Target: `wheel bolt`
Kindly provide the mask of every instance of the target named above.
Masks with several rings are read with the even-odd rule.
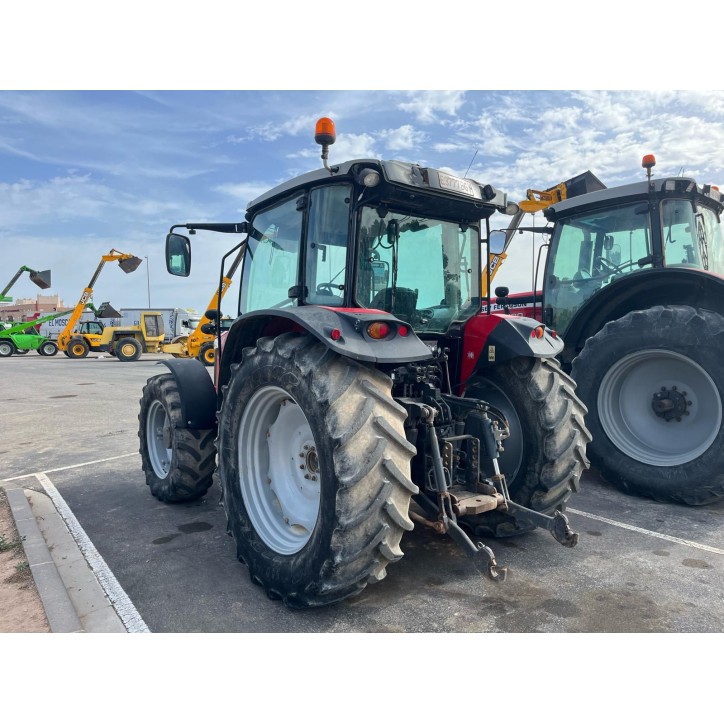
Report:
[[[300,464],[299,468],[303,470],[305,469],[305,465],[304,464]]]

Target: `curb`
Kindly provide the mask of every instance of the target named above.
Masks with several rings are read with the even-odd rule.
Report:
[[[52,633],[127,633],[126,628],[89,565],[63,519],[48,496],[11,482],[3,484],[15,523]]]

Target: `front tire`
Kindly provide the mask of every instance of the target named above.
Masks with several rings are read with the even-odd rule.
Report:
[[[73,359],[82,359],[88,356],[90,350],[88,342],[82,338],[75,338],[70,340],[67,351],[67,356]]]
[[[265,588],[267,595],[293,608],[327,605],[361,592],[368,583],[383,579],[388,564],[402,558],[400,543],[404,531],[414,528],[408,513],[411,496],[419,491],[410,479],[410,460],[415,451],[404,435],[405,412],[392,398],[390,377],[338,355],[311,337],[291,333],[259,340],[256,347],[244,349],[242,364],[233,364],[219,419],[220,480],[229,529],[236,542],[238,558],[247,564],[252,580]]]
[[[13,343],[7,340],[0,340],[0,358],[8,357],[12,356],[15,352],[15,347]]]
[[[576,383],[561,370],[559,362],[554,359],[520,357],[485,370],[485,376],[475,377],[466,385],[465,396],[484,400],[505,414],[510,428],[510,437],[503,441],[504,450],[499,459],[500,469],[505,475],[511,499],[521,505],[546,514],[551,514],[556,510],[563,512],[570,496],[579,490],[581,476],[589,466],[586,450],[592,437],[585,423],[586,407],[576,394]],[[512,536],[532,530],[534,526],[519,523],[513,516],[495,511],[462,519],[477,535]]]
[[[195,500],[205,495],[212,484],[215,467],[216,451],[214,440],[216,429],[197,430],[180,427],[184,422],[181,413],[181,399],[176,381],[172,374],[163,374],[149,379],[142,392],[139,416],[139,433],[141,461],[147,484],[155,497],[164,502],[173,503]]]
[[[206,366],[214,366],[216,357],[216,352],[213,342],[207,342],[202,345],[196,358]]]
[[[659,501],[698,505],[714,502],[724,496],[724,404],[722,398],[724,387],[724,318],[716,313],[685,306],[658,306],[631,312],[619,319],[608,323],[589,340],[573,363],[572,375],[578,383],[579,393],[590,410],[588,420],[593,436],[590,457],[605,479],[627,493],[652,498]]]

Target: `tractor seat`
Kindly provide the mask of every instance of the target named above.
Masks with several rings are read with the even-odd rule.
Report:
[[[381,309],[395,315],[402,321],[410,323],[416,311],[416,307],[418,296],[418,290],[398,287],[394,291],[394,310],[392,306],[393,290],[388,287],[376,293],[370,304],[370,308]]]

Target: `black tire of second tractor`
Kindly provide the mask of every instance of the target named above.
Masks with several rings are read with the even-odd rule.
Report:
[[[719,393],[719,405],[724,404],[724,317],[713,312],[686,306],[667,305],[634,311],[617,320],[609,322],[594,336],[588,339],[581,353],[573,360],[572,375],[577,380],[579,393],[589,408],[587,420],[593,434],[593,442],[589,449],[592,463],[605,480],[628,494],[649,498],[662,502],[671,502],[694,506],[708,504],[724,498],[724,423],[708,449],[695,459],[681,465],[663,466],[647,465],[628,456],[612,443],[602,427],[599,417],[597,398],[600,382],[611,366],[631,352],[658,349],[676,352],[698,364],[711,376]]]
[[[514,428],[519,431],[517,470],[513,477],[506,477],[509,494],[514,502],[550,516],[557,510],[563,512],[570,496],[579,490],[581,477],[589,465],[586,449],[592,438],[585,421],[586,407],[576,394],[576,384],[571,377],[564,373],[556,359],[520,357],[486,370],[484,377],[473,378],[466,387],[465,396],[489,401],[509,417],[516,416]],[[461,523],[478,536],[508,537],[531,531],[534,526],[520,522],[507,513],[492,511],[481,515],[461,517]]]
[[[149,379],[143,389],[140,402],[139,429],[141,464],[152,495],[163,502],[172,503],[193,501],[205,495],[213,483],[213,476],[216,466],[215,429],[191,429],[182,427],[181,399],[176,381],[172,374],[162,374]],[[169,470],[164,477],[160,477],[155,471],[149,455],[148,422],[149,410],[155,401],[163,406],[169,425],[172,452]]]
[[[233,365],[219,417],[219,472],[229,529],[237,545],[237,558],[248,566],[251,580],[264,588],[268,596],[293,609],[328,605],[359,593],[369,584],[385,578],[387,565],[402,558],[400,541],[404,532],[414,529],[409,514],[410,499],[419,490],[410,480],[410,461],[416,449],[404,437],[405,411],[391,397],[391,380],[387,375],[340,356],[310,336],[288,333],[275,338],[261,338],[255,347],[244,349],[242,363]],[[265,543],[255,529],[244,502],[239,482],[238,455],[240,425],[245,407],[256,392],[268,386],[281,387],[292,396],[306,416],[317,447],[320,470],[320,506],[317,521],[306,544],[292,555],[281,555]]]

